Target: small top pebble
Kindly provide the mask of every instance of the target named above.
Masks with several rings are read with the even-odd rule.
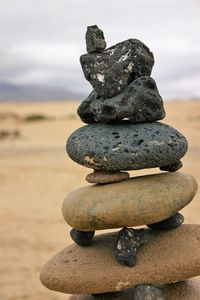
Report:
[[[106,47],[106,42],[105,40],[103,31],[100,29],[99,29],[97,25],[92,25],[94,26],[88,26],[85,38],[86,36],[86,41],[87,51],[88,53],[97,52],[102,52]]]

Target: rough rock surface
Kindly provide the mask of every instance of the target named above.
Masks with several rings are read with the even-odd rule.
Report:
[[[125,172],[106,172],[99,171],[91,173],[86,176],[86,180],[90,183],[103,184],[108,183],[119,182],[127,179],[130,177],[129,173]]]
[[[182,158],[187,150],[187,142],[184,136],[175,129],[165,124],[157,122],[148,123],[132,124],[130,122],[122,121],[121,123],[115,124],[91,124],[80,128],[73,133],[69,138],[67,142],[67,151],[70,158],[80,164],[93,169],[98,170],[116,171],[123,170],[135,170],[147,168],[159,167],[173,164]]]
[[[88,26],[87,28],[86,37],[86,41],[87,51],[88,53],[97,52],[102,52],[106,47],[106,42],[105,40],[103,31],[100,29],[99,29],[97,25],[92,25],[94,26]]]
[[[126,88],[121,94],[114,97],[108,99],[104,99],[98,96],[96,92],[94,91],[89,95],[87,99],[82,102],[78,109],[78,114],[83,122],[88,123],[100,122],[104,123],[108,123],[126,118],[134,123],[154,121],[163,119],[165,116],[165,112],[163,106],[163,101],[158,91],[155,81],[151,77],[145,76],[136,79],[126,87]]]
[[[132,268],[122,266],[118,263],[113,255],[113,247],[117,237],[116,233],[96,236],[93,241],[90,247],[84,248],[78,246],[74,244],[67,247],[52,258],[43,268],[40,279],[47,288],[58,291],[71,294],[92,294],[110,292],[117,292],[143,284],[161,284],[185,280],[185,279],[196,276],[200,274],[200,225],[182,225],[176,229],[163,232],[146,229],[151,231],[152,235],[147,244],[143,245],[138,253],[138,260],[136,266]]]
[[[64,218],[69,225],[78,230],[89,231],[104,229],[126,227],[136,226],[155,223],[167,219],[188,204],[193,198],[197,190],[197,184],[195,179],[191,175],[175,172],[177,173],[165,173],[136,177],[117,183],[102,185],[88,186],[81,188],[75,190],[68,195],[64,201],[62,210]]]
[[[176,228],[180,226],[184,221],[184,216],[182,214],[178,213],[176,213],[176,214],[170,217],[169,218],[157,223],[151,224],[146,225],[150,228],[157,230],[167,230]]]
[[[184,281],[165,285],[161,286],[158,286],[157,296],[160,296],[155,300],[162,300],[164,297],[164,300],[199,300],[200,298],[200,280],[195,278]],[[138,300],[138,298],[133,298],[134,293],[136,289],[128,289],[127,291],[115,293],[111,293],[92,295],[94,296],[88,295],[74,295],[69,298],[69,300]],[[156,298],[142,298],[142,300],[153,300]],[[151,291],[155,290],[156,292],[155,287],[151,286]],[[159,289],[162,293],[161,295],[163,296],[158,295],[160,294]],[[144,285],[147,287],[149,286]]]
[[[114,254],[118,262],[122,265],[124,265],[130,267],[134,267],[137,262],[137,254],[140,248],[144,243],[148,241],[149,236],[147,234],[146,238],[144,232],[148,232],[147,231],[143,229],[139,230],[136,230],[132,228],[127,228],[125,227],[119,231],[118,234],[116,245],[114,248]]]
[[[98,95],[99,96],[105,98],[109,98],[121,93],[133,80],[139,77],[144,76],[150,76],[151,72],[154,62],[154,58],[148,47],[146,46],[140,41],[136,39],[130,39],[119,43],[105,50],[101,53],[95,53],[85,54],[80,57],[81,64],[85,77],[91,84]]]

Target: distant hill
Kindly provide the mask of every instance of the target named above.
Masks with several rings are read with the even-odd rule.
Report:
[[[0,82],[0,101],[27,101],[32,100],[37,101],[44,100],[42,101],[49,100],[65,100],[69,99],[72,100],[83,100],[86,96],[87,95],[76,93],[74,93],[74,92],[64,88],[51,86],[27,85],[16,85],[4,82]]]

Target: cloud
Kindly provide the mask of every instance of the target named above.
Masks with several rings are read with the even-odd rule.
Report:
[[[83,1],[79,0],[46,0],[42,1],[36,0],[8,0],[2,2],[0,12],[1,24],[0,33],[1,37],[0,54],[1,60],[0,81],[18,85],[33,84],[61,87],[87,95],[91,90],[91,85],[84,79],[78,57],[85,52],[85,41],[84,36],[87,25],[98,24],[104,31],[108,46],[131,37],[140,39],[146,43],[154,53],[156,63],[152,75],[156,81],[161,94],[164,98],[169,97],[200,97],[200,84],[198,84],[200,76],[200,20],[199,16],[200,2],[196,0],[189,1],[185,0],[150,0],[128,0],[124,1],[118,0],[102,0],[94,4],[94,0]]]

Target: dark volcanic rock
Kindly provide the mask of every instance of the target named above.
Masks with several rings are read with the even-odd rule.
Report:
[[[128,228],[124,227],[124,228],[120,230],[118,234],[116,247],[114,249],[114,253],[115,257],[119,263],[126,266],[131,267],[135,266],[135,265],[137,261],[137,253],[144,242],[144,241],[147,242],[150,236],[144,233],[148,232],[143,230],[143,229],[139,230],[135,230],[131,228]]]
[[[181,168],[182,168],[183,165],[181,161],[180,160],[170,165],[166,166],[164,166],[160,167],[160,170],[163,171],[175,172],[179,170]]]
[[[109,98],[121,93],[133,80],[139,77],[144,76],[150,76],[151,72],[154,62],[154,58],[148,47],[138,40],[134,39],[130,39],[123,42],[117,44],[105,50],[101,53],[95,53],[85,54],[80,57],[81,64],[85,77],[91,84],[96,92],[98,96],[105,98]]]
[[[95,232],[93,231],[85,232],[77,230],[73,228],[70,232],[70,235],[74,242],[79,245],[82,246],[87,246],[89,245],[91,241],[94,236]]]
[[[184,221],[184,216],[182,214],[178,213],[176,213],[176,214],[167,219],[157,223],[151,224],[146,225],[150,228],[157,230],[167,230],[176,228],[180,226]]]
[[[184,136],[175,129],[165,124],[157,122],[148,123],[132,124],[127,121],[123,121],[116,124],[91,124],[80,128],[73,133],[69,138],[67,142],[67,151],[71,159],[84,166],[98,170],[118,171],[119,170],[135,170],[147,168],[159,167],[173,164],[182,158],[187,150],[187,141]]]
[[[121,120],[125,118],[129,119],[132,123],[145,122],[159,120],[163,119],[165,116],[165,112],[163,106],[163,101],[158,91],[155,81],[151,77],[145,76],[137,79],[132,82],[128,86],[121,94],[111,98],[105,99],[98,97],[96,92],[94,91],[90,94],[88,98],[82,102],[78,109],[78,114],[83,122],[88,123],[100,122],[104,123],[108,123],[112,121]]]
[[[97,24],[92,26],[88,26],[87,28],[86,37],[86,41],[87,51],[88,53],[97,52],[102,52],[106,47],[106,42],[104,38],[104,34],[102,30],[98,28]]]
[[[140,285],[134,289],[133,296],[133,300],[163,300],[165,299],[162,294],[162,290],[156,287],[149,285]]]

